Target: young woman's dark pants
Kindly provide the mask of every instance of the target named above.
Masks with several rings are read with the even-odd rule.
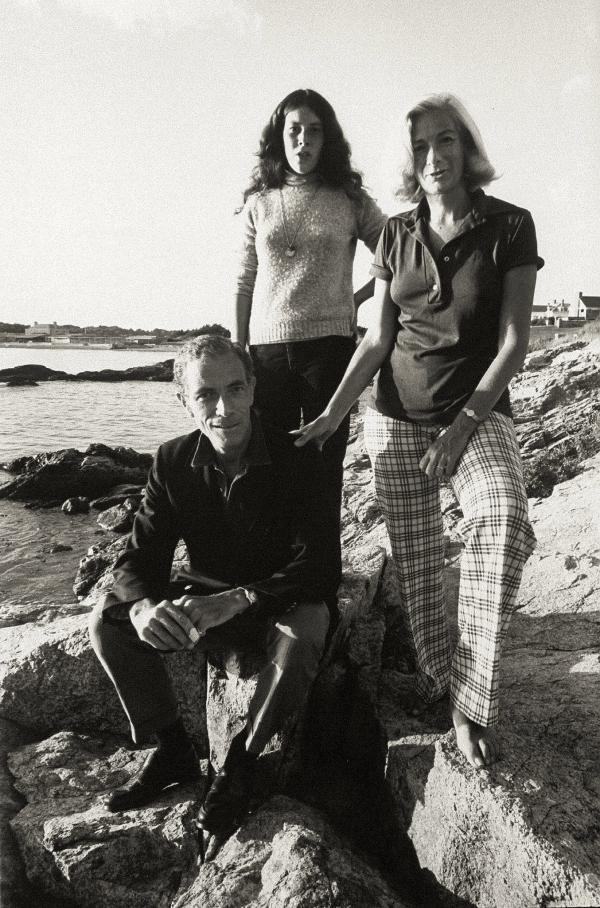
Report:
[[[250,349],[257,380],[255,398],[256,405],[266,418],[288,431],[311,421],[320,415],[339,385],[356,346],[354,337],[328,336],[321,338],[296,342],[253,345]],[[349,417],[346,417],[336,432],[323,447],[323,456],[327,476],[328,502],[327,511],[332,522],[332,529],[339,539],[344,457],[349,433]]]

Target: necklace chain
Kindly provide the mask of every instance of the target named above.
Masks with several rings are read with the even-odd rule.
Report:
[[[316,194],[320,186],[317,185],[310,196],[305,208],[301,214],[297,223],[296,228],[291,239],[289,235],[285,214],[285,209],[282,188],[279,189],[279,195],[281,214],[287,245],[285,252],[286,256],[293,257],[296,253],[295,241],[301,226]]]

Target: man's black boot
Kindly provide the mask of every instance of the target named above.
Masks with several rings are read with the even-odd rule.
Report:
[[[225,762],[215,777],[198,815],[197,824],[198,828],[206,833],[222,836],[228,835],[242,820],[248,808],[256,756],[247,752],[245,746],[246,728],[232,740]]]
[[[192,743],[184,732],[185,737],[180,737],[177,742],[169,740],[169,735],[163,736],[158,748],[149,755],[141,769],[123,786],[115,790],[110,796],[106,804],[107,808],[113,812],[138,808],[148,804],[157,798],[164,789],[172,785],[196,782],[201,776],[197,755]]]

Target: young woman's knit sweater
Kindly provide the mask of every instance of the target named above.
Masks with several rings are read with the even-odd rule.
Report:
[[[355,328],[352,276],[354,254],[358,238],[373,252],[386,219],[374,201],[364,191],[359,201],[351,201],[343,190],[330,187],[318,181],[288,182],[282,188],[255,193],[248,198],[243,210],[243,235],[236,291],[252,299],[249,329],[249,344],[262,344],[299,341],[333,335],[349,336]],[[296,251],[294,256],[288,258],[286,251],[291,240]]]

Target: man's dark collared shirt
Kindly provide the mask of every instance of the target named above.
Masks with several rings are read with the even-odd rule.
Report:
[[[261,421],[253,414],[252,437],[240,472],[227,488],[208,438],[197,431],[161,445],[154,459],[143,500],[126,549],[114,568],[116,598],[125,603],[148,597],[157,600],[167,597],[174,550],[181,537],[186,543],[191,569],[231,587],[243,586],[258,593],[258,612],[277,614],[294,602],[333,600],[340,579],[337,534],[323,507],[324,483],[322,456],[312,445],[298,450],[286,433]]]
[[[372,276],[389,282],[392,301],[397,307],[398,329],[395,344],[379,373],[372,397],[372,405],[385,416],[426,425],[448,425],[464,405],[498,352],[500,315],[504,276],[511,268],[532,263],[541,268],[544,261],[538,257],[534,223],[528,211],[475,190],[472,194],[472,210],[463,223],[460,234],[444,245],[436,261],[429,244],[427,223],[428,207],[425,199],[413,210],[390,218],[381,235],[371,270]],[[493,408],[510,416],[509,395],[507,390]]]

